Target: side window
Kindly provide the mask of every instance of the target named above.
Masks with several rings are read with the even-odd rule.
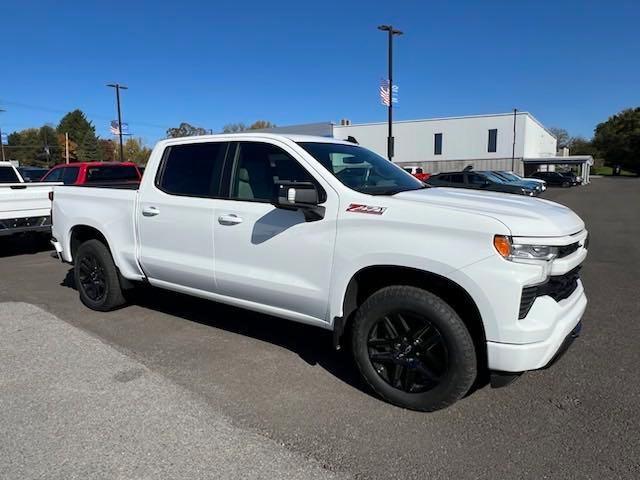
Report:
[[[58,170],[62,171],[62,181],[65,185],[74,184],[78,176],[79,167],[65,167]]]
[[[238,146],[238,153],[232,179],[230,197],[241,200],[272,201],[276,182],[280,181],[301,182],[314,182],[312,177],[295,159],[278,147],[270,144],[254,142],[241,142]]]
[[[62,179],[63,168],[58,168],[51,171],[47,174],[45,179],[42,180],[45,182],[60,182]]]
[[[468,183],[472,185],[484,185],[485,183],[485,178],[480,175],[476,174],[468,174],[467,179],[468,177]]]
[[[488,152],[496,152],[497,150],[497,136],[498,130],[496,129],[492,129],[488,130]]]
[[[462,174],[451,174],[450,176],[449,174],[449,179],[448,181],[452,183],[460,183],[460,184],[464,183],[464,175]]]
[[[202,197],[215,197],[219,196],[220,183],[224,159],[228,144],[221,142],[214,143],[199,143],[170,146],[165,153],[160,172],[156,180],[156,186],[164,192],[175,195]]]

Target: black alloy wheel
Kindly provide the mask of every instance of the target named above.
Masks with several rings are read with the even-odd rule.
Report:
[[[94,302],[100,302],[107,295],[107,285],[105,271],[95,255],[89,254],[85,254],[79,261],[79,266],[78,270],[80,283],[79,288],[82,288],[87,297]]]
[[[436,387],[446,373],[449,365],[448,352],[441,333],[429,320],[412,312],[398,311],[384,316],[377,321],[370,330],[368,338],[368,348],[369,358],[375,370],[382,379],[391,386],[409,393],[421,393]]]

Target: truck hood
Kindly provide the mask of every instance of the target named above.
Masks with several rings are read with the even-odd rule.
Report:
[[[513,236],[540,237],[553,237],[573,234],[584,229],[584,222],[571,209],[551,201],[514,194],[441,187],[435,187],[398,193],[393,198],[422,203],[476,213],[494,218],[501,222],[509,228]]]

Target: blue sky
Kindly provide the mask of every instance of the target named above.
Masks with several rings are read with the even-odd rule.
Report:
[[[16,0],[3,4],[0,14],[3,43],[0,88],[0,125],[5,132],[59,121],[62,113],[79,107],[87,113],[102,137],[109,137],[108,122],[115,117],[114,93],[104,85],[116,81],[130,86],[122,97],[123,115],[133,133],[151,144],[164,136],[164,130],[182,121],[219,131],[225,123],[266,119],[281,125],[350,118],[353,122],[385,121],[387,113],[376,95],[380,79],[386,76],[386,36],[375,28],[379,23],[392,23],[406,33],[395,42],[395,80],[399,87],[398,120],[509,111],[515,107],[532,112],[544,125],[564,127],[573,135],[590,136],[596,124],[622,109],[640,104],[640,1],[453,1],[447,2],[400,0],[394,2],[360,1],[140,1],[124,2]]]

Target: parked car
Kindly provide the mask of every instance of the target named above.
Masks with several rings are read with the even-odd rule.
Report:
[[[450,172],[433,175],[425,182],[432,186],[462,188],[473,189],[534,196],[538,194],[539,190],[530,185],[524,185],[511,183],[490,172],[482,172],[467,170],[459,172]]]
[[[543,180],[531,178],[525,178],[513,172],[509,171],[497,171],[493,172],[511,181],[525,183],[537,188],[542,192],[546,190],[546,182]]]
[[[583,179],[581,176],[578,176],[572,172],[559,172],[563,177],[569,180],[572,186],[582,185]]]
[[[569,179],[557,172],[543,172],[539,171],[534,173],[530,176],[533,178],[544,180],[548,185],[553,186],[569,187],[573,184]]]
[[[425,173],[422,167],[412,166],[403,166],[402,168],[409,173],[419,180],[424,182],[425,181],[430,177],[430,173]]]
[[[42,179],[43,182],[62,182],[66,185],[104,184],[117,183],[137,183],[141,180],[141,175],[136,164],[129,162],[76,162],[78,163],[63,164],[53,167]]]
[[[482,171],[479,172],[496,181],[509,184],[518,186],[534,192],[534,195],[538,195],[542,192],[542,188],[540,184],[536,182],[528,181],[522,181],[516,178],[511,177],[502,173],[498,171]]]
[[[48,168],[30,167],[18,167],[19,172],[25,182],[39,182],[48,171]]]
[[[107,312],[126,303],[123,292],[142,283],[201,297],[330,330],[337,349],[349,337],[356,365],[369,386],[386,401],[411,409],[429,411],[444,408],[465,396],[487,364],[495,386],[523,372],[548,367],[577,335],[587,300],[577,271],[587,254],[587,233],[583,221],[567,207],[538,199],[490,192],[428,187],[391,162],[359,145],[331,138],[257,133],[166,139],[155,145],[139,188],[56,187],[53,200],[53,244],[61,261],[72,263],[80,300],[91,309]]]
[[[0,162],[0,237],[29,232],[49,232],[51,227],[50,217],[51,203],[49,195],[53,188],[53,184],[31,183],[25,183],[18,170],[9,162]]]

